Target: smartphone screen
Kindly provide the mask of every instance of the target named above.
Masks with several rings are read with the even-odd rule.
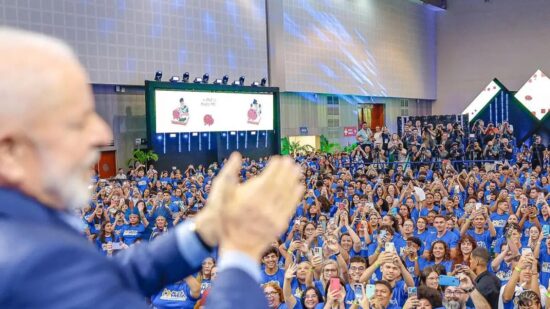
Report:
[[[408,295],[409,297],[413,296],[417,296],[417,287],[408,287]]]
[[[370,299],[371,298],[374,296],[375,292],[375,285],[371,284],[367,284],[365,290],[365,296]]]
[[[322,247],[314,247],[313,250],[314,256],[318,256],[322,258],[323,256]]]
[[[453,276],[440,275],[439,278],[439,285],[444,286],[459,286],[460,282],[458,278]]]
[[[360,301],[361,300],[363,299],[363,285],[361,284],[356,284],[355,283],[354,288],[355,299]]]

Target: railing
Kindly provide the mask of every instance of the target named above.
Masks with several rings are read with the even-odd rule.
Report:
[[[418,169],[419,166],[426,165],[430,166],[430,169],[439,169],[442,167],[443,161],[448,162],[457,170],[460,170],[464,168],[472,168],[475,166],[481,166],[487,163],[494,164],[505,161],[501,160],[462,160],[434,159],[436,160],[424,161],[395,161],[373,162],[361,162],[357,161],[349,162],[343,166],[349,168],[352,173],[355,173],[359,168],[363,167],[374,166],[378,169],[397,168],[397,166],[403,166],[403,170],[404,169],[410,168],[414,170]],[[508,161],[512,164],[512,161]]]

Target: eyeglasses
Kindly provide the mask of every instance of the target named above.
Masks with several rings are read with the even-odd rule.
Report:
[[[365,267],[350,267],[350,271],[364,271],[365,269]]]
[[[453,291],[449,290],[446,290],[445,293],[446,296],[450,296],[454,295],[458,296],[465,293],[466,292],[460,289],[458,289]]]
[[[275,291],[271,291],[273,292],[264,292],[265,296],[273,296],[279,294]]]

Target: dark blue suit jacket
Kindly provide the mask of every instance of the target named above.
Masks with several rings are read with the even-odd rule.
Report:
[[[148,244],[140,245],[124,251],[110,259],[106,258],[80,234],[59,217],[58,213],[42,205],[35,200],[13,190],[0,188],[0,308],[147,308],[145,298],[158,292],[162,287],[196,272],[181,255],[176,244],[176,235],[172,232]]]
[[[220,272],[215,281],[212,285],[212,289],[207,298],[207,304],[206,308],[227,309],[232,309],[236,308],[243,309],[259,309],[268,308],[268,303],[258,283],[245,272],[239,269],[227,269]]]
[[[165,286],[197,272],[201,266],[194,268],[183,257],[178,248],[175,233],[172,231],[150,243],[137,246],[124,251],[109,259],[103,255],[79,233],[60,218],[59,214],[35,200],[16,191],[0,188],[0,309],[15,308],[57,308],[148,308],[144,298],[157,293]],[[267,302],[257,282],[246,273],[238,269],[227,269],[220,273],[209,295],[208,308],[267,308]]]

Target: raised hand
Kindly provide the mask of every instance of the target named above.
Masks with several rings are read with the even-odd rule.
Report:
[[[292,279],[296,277],[297,267],[298,269],[298,267],[296,263],[292,263],[285,272],[284,277],[286,279],[292,280]]]

